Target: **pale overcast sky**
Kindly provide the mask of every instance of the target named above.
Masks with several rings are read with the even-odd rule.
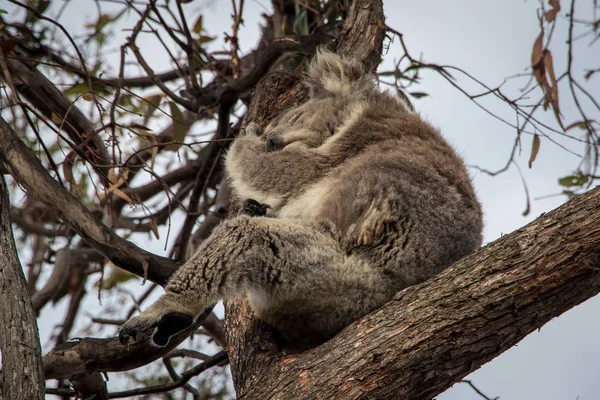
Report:
[[[404,33],[406,42],[414,56],[422,54],[425,61],[458,66],[492,87],[499,85],[505,77],[525,71],[528,66],[533,41],[539,32],[535,11],[540,3],[530,0],[485,1],[461,0],[446,2],[429,0],[413,1],[389,1],[385,2],[387,24]],[[503,400],[529,400],[534,399],[557,400],[594,400],[600,398],[600,341],[597,333],[600,329],[600,298],[594,298],[554,320],[510,350],[468,377],[489,397],[499,396]],[[415,90],[430,93],[429,97],[414,102],[418,111],[441,130],[444,135],[471,165],[478,165],[491,170],[498,169],[505,164],[514,140],[514,130],[486,114],[436,74],[426,73],[422,82]],[[532,200],[530,216],[522,217],[525,201],[523,186],[516,170],[513,166],[507,173],[493,178],[471,170],[485,213],[485,241],[489,242],[526,224],[540,214],[556,207],[567,199],[563,196],[556,196],[541,200]],[[577,158],[543,139],[540,152],[531,170],[526,167],[532,138],[525,136],[522,151],[517,160],[523,171],[532,199],[561,192],[556,179],[570,173],[578,164]],[[199,1],[186,6],[190,12],[203,13],[205,30],[222,38],[224,32],[230,32],[231,1]],[[270,11],[270,2],[265,0],[248,0],[244,10],[245,23],[239,36],[242,51],[248,51],[256,45],[261,13]],[[61,22],[70,30],[80,29],[82,21],[92,21],[94,4],[91,0],[80,0],[69,5]],[[143,35],[138,43],[155,71],[166,71],[170,66],[163,50],[151,42],[143,42]],[[47,340],[51,328],[64,313],[64,302],[54,308],[46,307],[39,322],[43,340]],[[464,384],[458,384],[437,398],[441,400],[467,400],[482,399]],[[402,53],[397,41],[391,44],[380,70],[388,70]],[[583,44],[579,58],[591,66],[600,66],[600,54],[591,54]],[[485,102],[510,121],[514,121],[514,114],[499,102]],[[553,49],[557,70],[565,66],[564,47],[558,46]],[[93,293],[86,300],[86,308],[92,313],[100,309]],[[507,93],[515,94],[524,83],[507,84]],[[574,142],[563,139],[562,143],[574,151],[582,151]],[[133,15],[118,26],[132,26],[138,16]],[[118,34],[114,44],[116,50],[127,32]],[[156,244],[152,251],[164,253],[162,244]],[[461,78],[462,83],[476,92],[482,92]],[[597,82],[591,93],[600,93],[600,87]],[[564,32],[556,31],[556,37],[566,38]],[[543,120],[553,124],[553,117],[549,115]],[[119,60],[116,51],[108,57]]]

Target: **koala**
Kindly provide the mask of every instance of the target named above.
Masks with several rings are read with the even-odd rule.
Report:
[[[309,101],[284,111],[262,130],[250,122],[244,133],[234,141],[225,158],[225,169],[235,194],[244,204],[245,214],[225,221],[201,245],[193,257],[173,275],[166,287],[166,293],[145,311],[122,325],[119,334],[122,344],[145,334],[155,346],[167,346],[170,337],[190,326],[206,308],[220,299],[247,297],[254,314],[276,330],[283,341],[298,349],[310,348],[330,339],[347,325],[386,303],[401,289],[426,281],[482,244],[482,212],[463,161],[437,130],[393,96],[378,90],[373,76],[365,72],[357,61],[319,50],[309,67],[304,81],[309,88]]]

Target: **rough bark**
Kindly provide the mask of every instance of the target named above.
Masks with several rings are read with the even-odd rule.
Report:
[[[600,187],[575,199],[517,231],[500,239],[463,259],[428,282],[404,290],[385,306],[350,326],[324,345],[303,354],[282,356],[269,338],[267,328],[248,317],[245,302],[231,307],[238,318],[228,318],[227,327],[230,359],[237,393],[240,399],[318,399],[325,398],[348,399],[430,399],[517,343],[528,334],[569,309],[600,292]]]
[[[13,237],[10,216],[10,204],[6,184],[2,175],[0,175],[0,348],[2,360],[2,394],[5,399],[44,399],[44,377],[40,346],[35,314],[29,296],[26,283],[17,253]]]

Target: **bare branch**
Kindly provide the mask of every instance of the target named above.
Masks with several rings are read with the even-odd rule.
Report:
[[[90,372],[110,372],[130,370],[147,364],[154,360],[164,356],[187,338],[201,325],[201,321],[212,311],[211,306],[198,319],[195,323],[184,331],[171,338],[169,344],[162,348],[155,347],[146,342],[137,342],[126,347],[121,344],[118,338],[104,339],[90,338],[72,339],[57,347],[44,356],[45,379],[52,379],[67,378],[77,373]]]
[[[138,247],[126,240],[118,236],[104,225],[76,198],[51,178],[36,156],[24,144],[6,121],[0,118],[0,160],[4,166],[18,182],[26,188],[28,195],[33,197],[61,216],[70,227],[116,265],[139,276],[147,276],[152,281],[163,285],[170,275],[178,268],[178,264],[170,259],[157,256]]]
[[[468,385],[481,397],[486,400],[497,400],[500,398],[498,397],[491,398],[487,396],[479,389],[475,386],[471,380],[461,380],[460,382]]]
[[[191,378],[200,374],[208,369],[218,365],[226,365],[228,359],[226,351],[222,351],[182,374],[180,378],[173,382],[168,384],[142,388],[119,392],[110,393],[110,398],[118,398],[149,394],[159,393],[175,389],[180,387],[187,383]]]
[[[110,165],[108,153],[100,136],[96,134],[95,126],[83,114],[55,85],[39,72],[35,66],[13,57],[6,57],[8,66],[12,76],[16,90],[36,108],[42,112],[48,120],[52,121],[59,127],[63,128],[75,145],[73,148],[83,159],[88,161],[102,179],[106,180]],[[7,35],[5,33],[0,36],[0,44],[5,43]],[[4,79],[9,79],[2,73],[0,77]]]

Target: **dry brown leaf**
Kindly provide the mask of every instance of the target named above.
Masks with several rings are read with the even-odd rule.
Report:
[[[129,128],[134,128],[142,130],[148,132],[153,130],[144,125],[135,123],[133,123],[126,126]]]
[[[111,184],[113,184],[117,181],[117,177],[114,168],[110,168],[108,172],[108,179]]]
[[[153,233],[157,240],[159,239],[159,235],[157,225],[155,218],[152,218],[150,222],[150,227]]]
[[[531,152],[528,164],[529,168],[531,168],[533,163],[535,160],[539,152],[540,146],[540,139],[539,137],[536,133],[533,138]]]
[[[534,68],[539,64],[541,63],[543,55],[543,41],[544,33],[545,32],[541,31],[534,43],[531,56],[531,64]]]
[[[19,42],[23,40],[23,38],[19,37],[9,37],[9,38],[5,40],[2,44],[2,51],[5,56],[9,54]]]
[[[81,96],[83,100],[91,102],[91,100],[92,102],[94,97],[93,94],[91,92],[87,92],[83,94]]]
[[[71,186],[75,184],[75,182],[72,169],[73,169],[74,159],[74,153],[72,152],[66,156],[64,161],[62,165],[63,173],[65,179]]]
[[[53,112],[51,116],[51,119],[53,123],[57,125],[61,125],[63,123],[63,119],[56,113]]]
[[[556,16],[560,11],[561,7],[559,1],[557,0],[549,0],[549,3],[552,8],[545,13],[544,16],[547,22],[551,22],[555,20]]]
[[[585,121],[576,121],[564,128],[565,131],[567,131],[577,127],[583,130],[587,130],[588,129],[587,125]],[[593,120],[588,120],[589,124],[590,123],[596,122]]]
[[[532,51],[531,60],[532,64],[533,74],[538,84],[547,95],[546,89],[548,84],[546,78],[546,74],[545,70],[544,63],[542,62],[544,54],[543,43],[543,30],[536,39]],[[543,108],[547,108],[547,98]]]
[[[116,189],[113,189],[113,193],[120,198],[128,202],[129,203],[133,203],[133,201],[129,196],[119,189],[118,188],[114,188]]]
[[[553,64],[553,59],[550,51],[546,49],[544,56],[544,67],[550,81],[550,87],[551,101],[554,108],[555,106],[555,111],[559,114],[558,91],[558,85],[554,71]]]
[[[99,199],[102,200],[108,196],[109,194],[113,193],[119,197],[131,203],[133,202],[131,198],[119,189],[118,188],[123,185],[126,181],[129,173],[129,169],[125,169],[116,180],[112,185],[106,189],[104,193],[99,196]],[[120,194],[116,192],[120,192]],[[110,182],[110,176],[109,180]],[[114,176],[114,171],[113,174]],[[110,171],[109,174],[110,175]]]

